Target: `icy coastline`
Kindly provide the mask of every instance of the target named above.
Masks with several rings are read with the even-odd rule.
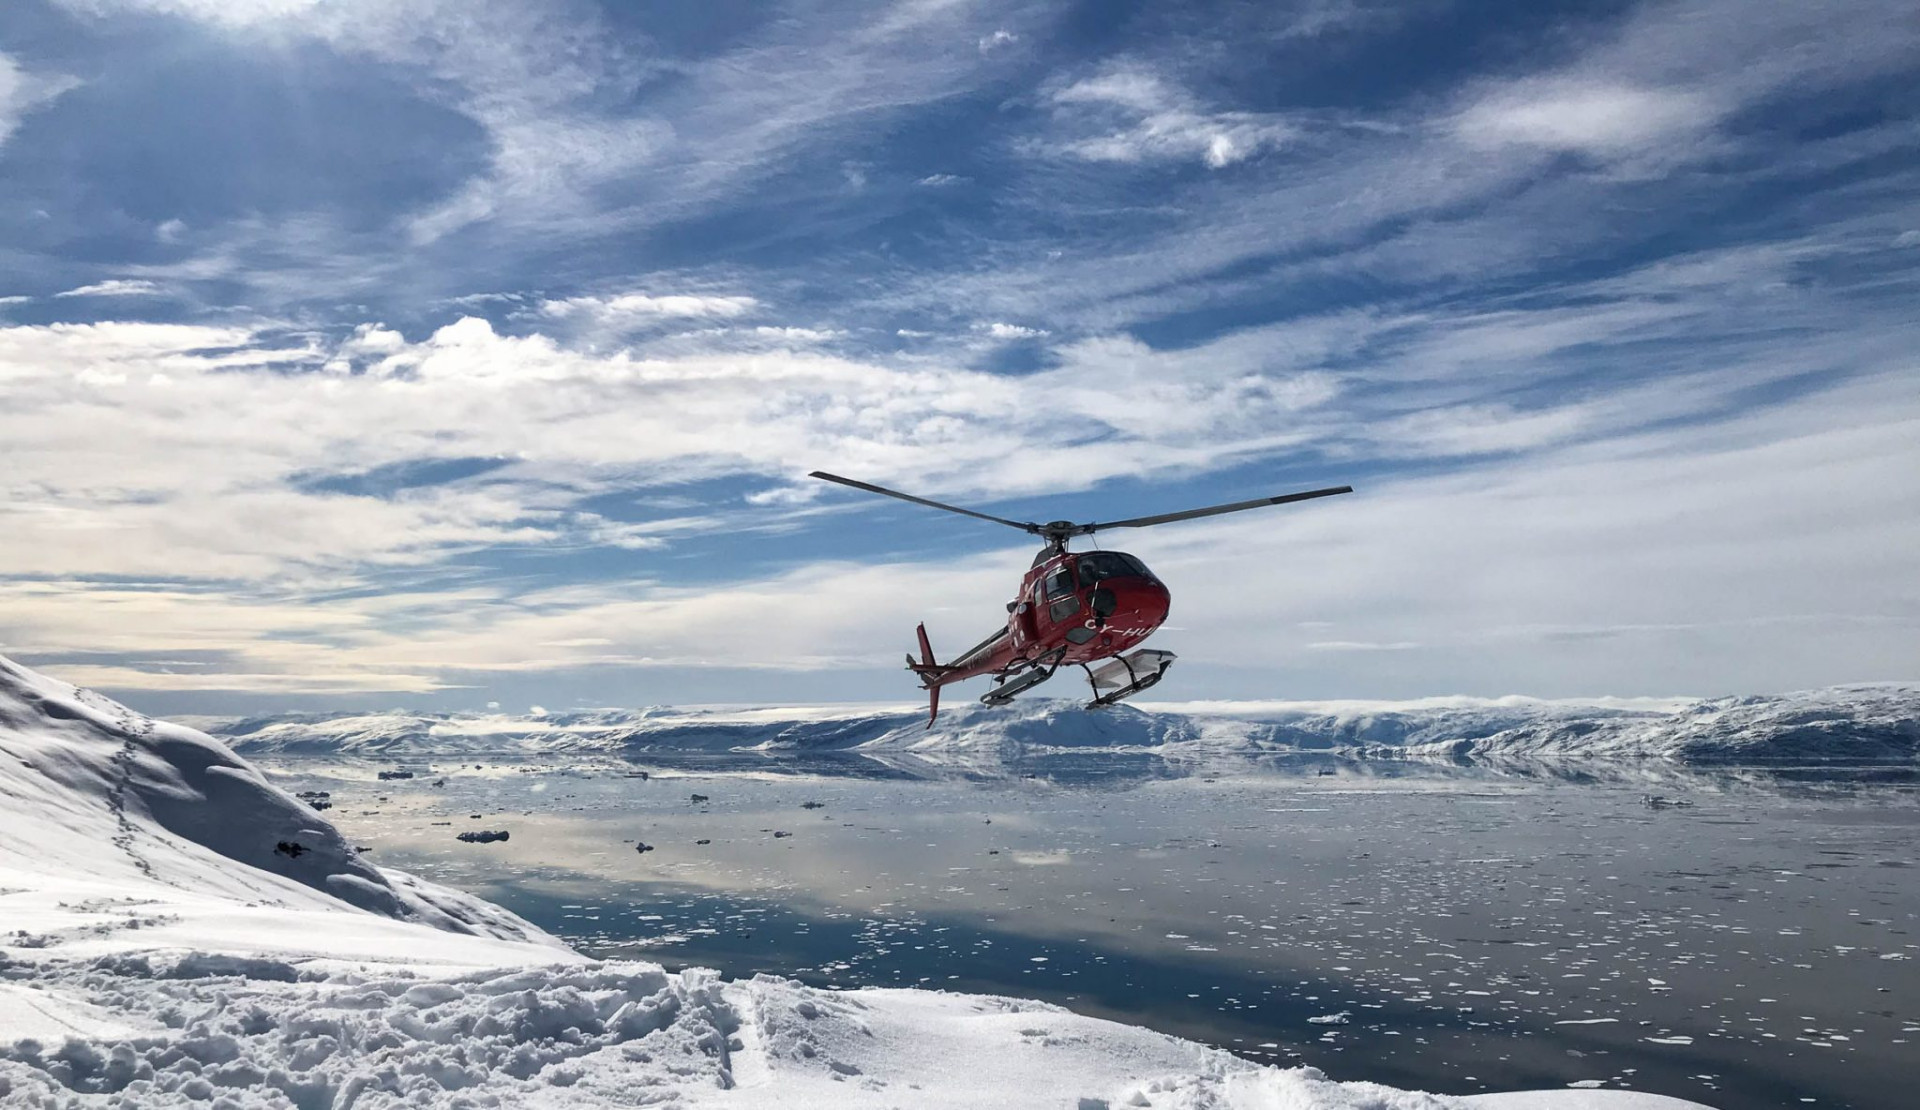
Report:
[[[669,973],[650,963],[589,961],[517,917],[472,897],[366,864],[330,823],[202,733],[146,719],[112,702],[0,660],[0,1102],[24,1107],[225,1105],[324,1108],[396,1106],[1055,1107],[1261,1107],[1438,1110],[1449,1107],[1674,1108],[1693,1104],[1629,1092],[1568,1091],[1451,1098],[1329,1080],[1311,1069],[1278,1070],[1163,1035],[1020,1000],[911,990],[819,991],[773,976],[728,983],[709,971]]]
[[[1654,759],[1692,766],[1822,763],[1908,763],[1920,758],[1920,684],[1891,684],[1693,701],[1560,702],[1526,698],[1438,699],[1422,702],[1340,702],[1200,703],[1084,709],[1077,702],[1035,699],[996,709],[964,704],[947,711],[930,731],[919,707],[586,710],[532,715],[427,713],[295,714],[205,722],[208,731],[244,755],[452,756],[459,753],[600,754],[760,752],[844,752],[1006,757],[1041,751],[1154,751],[1164,754],[1336,752],[1359,758],[1506,760]]]

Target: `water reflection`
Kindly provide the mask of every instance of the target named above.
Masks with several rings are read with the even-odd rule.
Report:
[[[1920,787],[1920,766],[1840,763],[1819,765],[1699,766],[1661,760],[1599,760],[1563,761],[1476,757],[1429,759],[1293,751],[1208,753],[1205,757],[1139,751],[1095,752],[1065,750],[982,755],[844,751],[818,752],[633,753],[627,766],[698,775],[740,773],[867,780],[904,780],[987,784],[1031,778],[1066,786],[1123,788],[1131,784],[1179,779],[1263,777],[1475,783],[1517,782],[1630,787],[1673,794],[1761,792],[1785,797],[1832,796],[1891,787]]]

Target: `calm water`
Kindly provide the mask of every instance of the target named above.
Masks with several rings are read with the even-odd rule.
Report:
[[[1268,762],[1193,774],[1155,759],[1074,757],[986,775],[853,758],[802,762],[725,759],[587,766],[517,761],[413,762],[420,779],[380,783],[371,763],[285,760],[268,768],[288,788],[332,791],[331,817],[380,861],[488,896],[593,954],[716,967],[734,976],[769,970],[828,986],[918,986],[1022,995],[1216,1044],[1257,1061],[1314,1064],[1332,1075],[1454,1093],[1578,1084],[1660,1091],[1725,1107],[1910,1108],[1920,1064],[1920,791],[1901,773],[1834,781],[1789,772],[1645,783],[1535,779],[1398,765]],[[508,843],[460,844],[453,834],[472,828],[510,829]],[[1649,789],[1692,805],[1649,808]]]

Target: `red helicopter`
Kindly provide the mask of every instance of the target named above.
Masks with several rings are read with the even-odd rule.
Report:
[[[1015,600],[1008,602],[1006,626],[946,664],[936,663],[923,622],[917,628],[920,660],[908,655],[906,664],[930,693],[929,729],[937,718],[941,687],[981,675],[992,674],[996,682],[979,700],[995,707],[1051,678],[1062,665],[1079,665],[1086,671],[1094,694],[1088,708],[1110,705],[1156,684],[1174,660],[1173,653],[1149,649],[1133,650],[1166,620],[1171,594],[1137,557],[1118,551],[1069,552],[1069,539],[1111,529],[1143,527],[1349,493],[1353,487],[1339,486],[1125,520],[1077,524],[1065,520],[1043,523],[1014,521],[816,470],[810,477],[1011,527],[1042,538],[1047,545],[1036,555]],[[1111,660],[1096,670],[1091,664]]]

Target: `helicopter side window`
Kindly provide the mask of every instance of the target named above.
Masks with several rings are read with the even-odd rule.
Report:
[[[1049,614],[1052,621],[1059,622],[1071,617],[1080,610],[1080,600],[1074,592],[1074,580],[1071,566],[1063,566],[1047,577],[1045,585],[1046,593],[1051,602]]]

